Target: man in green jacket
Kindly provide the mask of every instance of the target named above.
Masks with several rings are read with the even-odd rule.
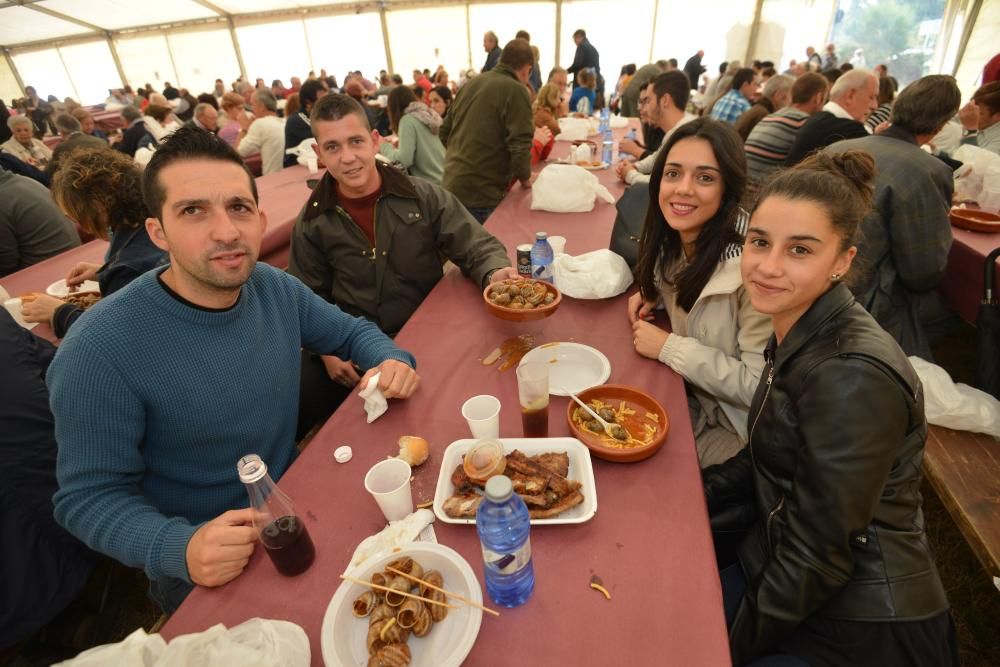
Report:
[[[371,128],[363,108],[351,97],[332,93],[319,99],[311,110],[310,125],[317,144],[314,148],[327,170],[301,212],[292,232],[288,270],[319,295],[351,315],[367,318],[387,334],[394,337],[443,275],[443,259],[451,260],[481,289],[489,282],[517,276],[502,243],[482,228],[452,194],[426,180],[408,177],[395,168],[376,162],[380,138]],[[315,424],[329,416],[360,379],[357,368],[348,360],[304,354],[300,390],[299,438]]]
[[[531,169],[531,149],[534,126],[528,87],[534,58],[528,41],[514,39],[504,47],[497,67],[470,80],[460,91],[445,118],[438,135],[447,148],[442,186],[454,194],[477,220],[483,223],[497,206],[514,180],[529,188],[533,180]]]

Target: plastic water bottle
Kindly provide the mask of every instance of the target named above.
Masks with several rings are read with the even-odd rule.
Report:
[[[602,156],[602,162],[606,165],[611,165],[613,158],[613,136],[609,125],[604,131],[603,135]]]
[[[602,135],[610,128],[609,121],[609,110],[606,106],[600,110],[600,116],[599,131]]]
[[[536,232],[536,240],[531,250],[531,259],[532,273],[531,277],[538,280],[554,283],[552,265],[554,254],[553,250],[547,240],[547,232]]]
[[[589,116],[591,112],[590,101],[586,96],[583,96],[578,99],[576,107],[576,111],[584,115],[585,116]]]
[[[625,138],[630,140],[635,141],[637,137],[636,130],[634,129],[630,129]],[[620,151],[619,154],[619,160],[623,160],[628,158],[630,154]]]
[[[513,490],[511,480],[504,475],[496,475],[488,480],[485,488],[486,494],[477,511],[476,524],[483,552],[485,581],[488,594],[495,603],[507,607],[516,607],[527,601],[534,589],[534,577],[530,539],[530,515],[524,502]]]

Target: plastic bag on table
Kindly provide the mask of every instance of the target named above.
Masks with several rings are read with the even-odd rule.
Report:
[[[618,129],[628,127],[629,123],[629,119],[627,117],[615,115],[611,115],[609,119],[609,126],[613,129]]]
[[[622,257],[607,249],[603,249],[576,256],[558,255],[553,262],[554,281],[563,295],[579,299],[602,299],[614,297],[624,292],[633,282],[633,277],[628,265]]]
[[[920,378],[923,387],[925,416],[929,423],[953,429],[987,434],[1000,439],[1000,402],[988,394],[965,384],[955,384],[947,372],[941,367],[915,356],[908,358]]]
[[[296,156],[297,163],[303,166],[311,167],[310,162],[315,164],[317,160],[317,156],[313,148],[317,143],[315,139],[310,137],[304,140],[294,147],[286,149],[284,153]]]
[[[531,209],[555,212],[588,212],[593,210],[596,196],[610,204],[614,204],[615,200],[606,187],[602,185],[594,174],[576,165],[550,164],[541,171],[531,189]]]
[[[580,141],[585,140],[590,136],[597,133],[598,127],[598,123],[591,118],[564,117],[557,119],[560,127],[560,132],[556,137],[556,141]]]
[[[166,652],[167,644],[159,634],[148,634],[140,627],[119,643],[97,646],[82,652],[73,659],[57,663],[53,667],[103,667],[107,665],[115,665],[119,667],[150,667],[157,664],[158,660]]]
[[[955,200],[960,201],[976,201],[983,210],[995,210],[1000,207],[1000,201],[994,205],[989,195],[995,190],[1000,189],[1000,155],[979,147],[970,145],[962,145],[953,154],[954,159],[961,161],[963,165],[954,172],[955,184]],[[981,199],[987,199],[986,205]],[[995,194],[1000,195],[1000,190]]]

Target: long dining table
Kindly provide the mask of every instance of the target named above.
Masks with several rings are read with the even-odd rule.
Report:
[[[952,226],[953,240],[945,276],[939,289],[949,306],[964,320],[970,323],[975,323],[978,309],[983,297],[985,258],[994,249],[1000,247],[1000,232],[993,233],[979,232],[962,229]],[[994,275],[994,299],[1000,294],[1000,260],[998,260]]]
[[[289,620],[303,627],[310,640],[312,665],[323,665],[321,627],[325,612],[358,543],[385,527],[384,517],[362,484],[367,470],[375,463],[398,452],[397,440],[404,435],[420,435],[430,441],[430,459],[413,471],[412,488],[415,504],[432,500],[446,446],[470,435],[459,408],[472,395],[491,394],[501,399],[500,437],[521,437],[522,431],[514,371],[483,364],[482,359],[504,339],[532,333],[536,345],[565,340],[591,346],[606,354],[611,366],[610,382],[639,387],[657,399],[669,414],[669,433],[662,450],[644,461],[622,465],[593,458],[598,511],[591,520],[578,524],[533,526],[530,539],[537,587],[525,605],[485,617],[466,665],[558,664],[563,665],[664,664],[711,666],[730,664],[720,586],[682,378],[661,363],[640,357],[634,350],[626,309],[627,293],[605,300],[565,299],[551,318],[520,324],[494,319],[483,302],[482,289],[451,267],[396,337],[397,344],[415,354],[422,383],[409,400],[391,401],[387,414],[368,425],[360,398],[353,395],[329,419],[278,482],[294,500],[316,546],[316,560],[308,571],[294,578],[282,577],[258,547],[243,575],[219,588],[197,587],[160,631],[167,640],[221,623],[230,627],[253,617]],[[531,242],[537,230],[567,237],[566,252],[572,255],[607,247],[616,208],[600,201],[590,213],[558,214],[530,210],[531,192],[515,184],[485,226],[505,244],[513,262],[516,245]],[[482,585],[482,554],[474,526],[434,522],[437,541],[454,549],[470,563]],[[553,396],[549,410],[549,436],[568,436],[567,399]],[[624,190],[612,170],[597,175],[617,198]],[[351,461],[336,463],[333,450],[346,443],[354,449]],[[609,601],[588,585],[596,573],[612,595]],[[557,141],[554,156],[567,155],[568,144]]]

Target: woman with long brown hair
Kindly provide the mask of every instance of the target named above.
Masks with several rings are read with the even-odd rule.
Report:
[[[151,216],[142,198],[141,171],[130,157],[110,149],[82,148],[68,154],[52,181],[52,195],[59,208],[88,234],[111,242],[103,265],[86,262],[78,263],[67,275],[66,284],[73,289],[87,280],[95,280],[99,283],[102,296],[106,297],[125,286],[141,274],[167,262],[167,255],[153,244],[146,231],[145,222]],[[23,304],[24,318],[30,322],[50,322],[57,337],[61,338],[83,313],[81,308],[44,294],[39,294]]]
[[[443,174],[445,151],[438,134],[442,121],[440,116],[417,98],[412,89],[406,86],[398,86],[389,93],[386,110],[389,118],[391,130],[397,136],[396,145],[384,140],[379,149],[381,154],[404,167],[410,175],[419,177],[436,184],[440,185]]]

